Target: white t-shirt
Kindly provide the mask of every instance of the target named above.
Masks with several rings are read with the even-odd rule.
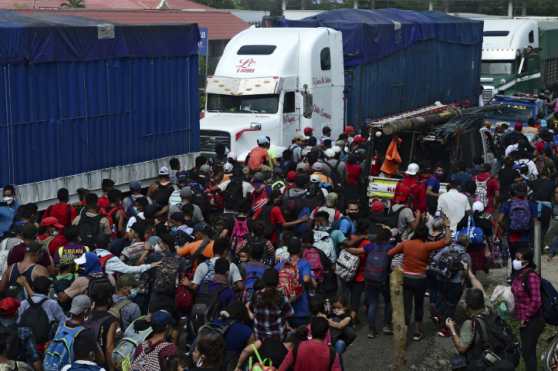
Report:
[[[462,219],[465,215],[466,211],[470,210],[470,206],[468,198],[462,193],[461,193],[455,189],[452,189],[447,192],[440,195],[438,199],[438,210],[444,214],[449,220],[451,230],[455,232],[458,224]]]
[[[202,263],[196,268],[192,282],[198,286],[204,281],[212,280],[215,273],[214,268],[216,261],[221,257],[214,257]],[[231,285],[237,282],[242,280],[239,268],[234,263],[230,263],[229,272],[229,282]]]

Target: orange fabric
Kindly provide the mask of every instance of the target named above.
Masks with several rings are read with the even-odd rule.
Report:
[[[401,156],[398,151],[398,146],[402,141],[400,138],[394,137],[391,141],[388,147],[385,155],[385,159],[380,170],[384,173],[388,175],[393,176],[397,174],[399,170],[399,167],[402,162]]]
[[[388,251],[388,255],[393,256],[400,253],[404,254],[402,269],[403,273],[422,276],[426,274],[427,266],[429,258],[430,252],[436,250],[443,248],[447,243],[443,240],[432,242],[424,242],[420,240],[407,240],[400,243],[396,246]]]
[[[252,171],[256,171],[260,170],[261,167],[267,160],[269,158],[267,149],[258,146],[251,150],[249,154],[249,159],[247,164],[250,170]]]
[[[195,254],[198,249],[200,246],[203,240],[198,240],[187,244],[182,247],[177,249],[177,254],[180,256],[187,256]],[[213,247],[214,241],[210,241],[204,249],[202,255],[206,257],[207,258],[212,258],[213,256]]]

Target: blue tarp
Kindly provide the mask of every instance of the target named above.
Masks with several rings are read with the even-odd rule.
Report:
[[[23,15],[13,11],[0,11],[0,64],[13,63],[37,63],[91,61],[116,58],[183,57],[197,54],[197,44],[199,40],[199,32],[196,24],[186,25],[130,25],[114,24],[114,37],[112,37],[110,28],[101,26],[109,23],[82,17],[35,14]]]
[[[285,20],[283,25],[289,27],[328,27],[341,31],[343,37],[344,55],[346,67],[373,62],[423,41],[432,40],[449,43],[467,45],[482,44],[483,22],[451,16],[440,12],[422,12],[393,9],[367,10],[340,9],[325,12],[299,20]]]

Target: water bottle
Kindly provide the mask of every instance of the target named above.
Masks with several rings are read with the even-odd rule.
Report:
[[[329,314],[331,310],[331,307],[330,300],[326,298],[324,304],[324,309],[326,314]]]

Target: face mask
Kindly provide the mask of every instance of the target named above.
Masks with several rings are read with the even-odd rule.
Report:
[[[5,196],[4,198],[3,196],[3,201],[7,204],[9,205],[13,203],[14,201],[14,197],[9,196]]]
[[[161,246],[159,245],[161,244],[156,244],[153,248],[154,251],[157,252],[161,252],[162,250]]]
[[[523,269],[524,265],[525,264],[521,261],[520,260],[514,259],[512,263],[512,266],[514,270],[519,270]]]
[[[333,309],[333,314],[337,316],[340,316],[344,314],[344,310],[342,309]]]
[[[56,236],[60,233],[56,230],[52,230],[50,233],[51,236]]]

